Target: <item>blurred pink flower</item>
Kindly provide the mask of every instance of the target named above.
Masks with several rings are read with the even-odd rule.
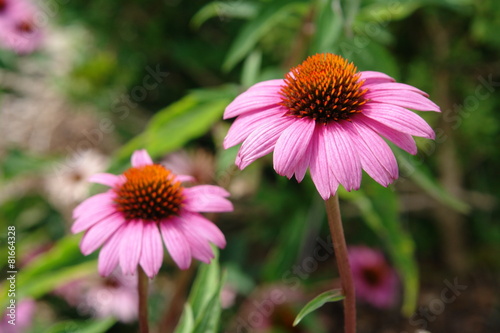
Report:
[[[31,326],[35,312],[36,306],[36,302],[31,299],[24,299],[16,303],[15,313],[13,317],[9,315],[9,309],[4,313],[0,322],[0,332],[5,333],[23,333]]]
[[[440,111],[439,107],[427,98],[427,94],[409,85],[398,83],[384,73],[369,71],[358,72],[354,65],[341,57],[333,54],[317,54],[308,58],[300,65],[292,69],[284,79],[265,81],[256,84],[237,97],[225,110],[224,119],[236,117],[224,141],[224,148],[228,148],[243,143],[236,158],[236,164],[241,170],[261,157],[274,151],[273,162],[276,172],[289,178],[294,176],[300,183],[309,167],[313,182],[324,200],[335,194],[339,185],[343,185],[348,191],[360,188],[362,168],[375,180],[385,187],[398,177],[398,169],[395,157],[389,146],[380,136],[384,137],[413,155],[418,151],[412,135],[434,139],[435,134],[431,127],[420,117],[407,109]]]
[[[79,312],[86,315],[91,315],[100,318],[114,317],[123,322],[128,323],[134,321],[137,317],[138,307],[137,280],[137,276],[124,275],[118,270],[116,270],[107,277],[103,278],[87,277],[89,278],[75,280],[67,284],[56,289],[54,292],[66,300],[69,305],[77,308]]]
[[[18,53],[23,54],[31,53],[38,48],[42,40],[42,33],[40,27],[36,24],[35,19],[39,10],[30,2],[26,0],[0,0],[0,47],[12,50]]]
[[[396,273],[393,268],[389,265],[383,255],[380,251],[363,246],[353,246],[348,249],[349,262],[351,267],[357,298],[379,308],[387,308],[393,306],[397,300],[399,285],[399,281]]]
[[[208,183],[213,182],[215,170],[215,160],[214,155],[203,149],[198,149],[188,152],[184,150],[178,151],[167,155],[161,164],[165,165],[169,169],[176,174],[183,174],[192,176],[195,180],[196,183]]]
[[[132,167],[119,176],[105,173],[97,174],[89,178],[89,181],[112,187],[107,192],[96,195],[86,200],[74,209],[73,216],[76,220],[72,227],[72,232],[77,233],[86,230],[80,245],[83,254],[88,255],[103,245],[99,255],[98,268],[101,275],[108,276],[119,263],[124,274],[134,274],[140,264],[150,279],[157,274],[163,261],[162,237],[167,249],[175,263],[182,269],[186,269],[190,266],[192,257],[207,263],[214,257],[209,241],[222,248],[227,244],[224,235],[213,223],[202,216],[199,212],[223,212],[232,211],[233,207],[230,201],[225,198],[230,194],[219,186],[203,185],[186,188],[180,184],[185,181],[192,181],[192,177],[183,175],[175,175],[163,166],[153,162],[145,150],[137,150],[132,156]]]

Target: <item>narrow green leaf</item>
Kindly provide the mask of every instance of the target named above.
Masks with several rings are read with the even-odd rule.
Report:
[[[461,213],[466,214],[471,210],[470,206],[466,203],[447,192],[436,180],[429,176],[429,172],[423,164],[417,165],[410,162],[409,158],[402,154],[395,151],[396,156],[403,176],[407,176],[412,180],[432,197],[451,208]]]
[[[105,333],[116,323],[116,319],[112,318],[105,318],[107,319],[97,321],[93,320],[81,321],[68,321],[60,322],[52,326],[43,332],[46,333]]]
[[[197,29],[206,21],[214,17],[219,17],[221,20],[227,18],[239,18],[248,19],[252,18],[256,15],[258,8],[258,4],[253,2],[240,1],[215,1],[208,4],[201,8],[193,17],[190,23],[193,28]]]
[[[175,333],[192,333],[194,328],[194,317],[192,307],[187,302],[184,306],[184,310],[177,326],[174,332]]]
[[[415,246],[410,234],[403,228],[399,220],[399,205],[396,194],[389,189],[382,187],[373,181],[365,181],[365,191],[361,190],[350,192],[343,190],[338,191],[342,198],[350,200],[359,208],[364,221],[383,241],[389,253],[393,263],[401,278],[404,291],[404,296],[402,309],[402,313],[407,316],[411,315],[414,311],[417,303],[419,277],[417,264],[414,257],[414,250]]]
[[[241,84],[246,88],[258,82],[257,81],[262,59],[262,52],[259,50],[254,50],[246,59],[243,66],[242,77]]]
[[[303,7],[307,4],[296,2],[291,2],[288,0],[280,0],[278,1],[274,1],[265,6],[265,9],[259,13],[255,19],[248,22],[233,42],[224,62],[223,67],[224,71],[229,71],[251,51],[263,36],[270,32],[274,26],[289,16],[291,12]]]
[[[336,44],[342,33],[342,29],[344,25],[344,19],[339,11],[334,9],[331,1],[316,1],[317,7],[316,11],[317,15],[315,19],[316,31],[311,42],[310,54],[328,52],[332,52],[334,47]]]
[[[330,290],[322,293],[306,304],[299,313],[294,321],[293,326],[298,325],[303,318],[310,313],[314,311],[322,306],[326,303],[331,302],[335,302],[344,299],[341,290],[337,289],[333,289],[335,290]]]

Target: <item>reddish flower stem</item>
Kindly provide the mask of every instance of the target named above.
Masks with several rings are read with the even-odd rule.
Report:
[[[138,288],[139,302],[138,306],[139,316],[139,321],[140,333],[149,333],[148,316],[148,278],[142,268],[143,267],[139,267],[138,272]]]
[[[341,218],[338,197],[335,195],[325,201],[330,231],[332,238],[336,260],[341,281],[342,288],[344,296],[344,317],[345,333],[356,333],[356,314],[355,291],[350,265],[348,259],[348,255]]]

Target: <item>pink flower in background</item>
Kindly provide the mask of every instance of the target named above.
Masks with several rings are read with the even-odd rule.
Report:
[[[85,232],[80,245],[83,254],[88,255],[102,246],[98,261],[98,268],[101,275],[108,276],[119,264],[124,274],[134,274],[139,264],[151,279],[158,273],[163,259],[162,238],[174,262],[182,269],[186,269],[190,266],[192,257],[207,263],[214,257],[210,242],[221,248],[225,247],[226,243],[224,235],[213,223],[202,216],[199,212],[223,212],[232,211],[233,207],[230,201],[226,199],[230,194],[219,186],[203,185],[186,188],[182,186],[181,182],[193,180],[190,176],[176,175],[162,165],[154,164],[145,150],[138,150],[132,156],[132,167],[120,175],[101,173],[90,177],[89,181],[112,187],[107,192],[96,195],[86,200],[74,209],[73,215],[76,220],[71,228],[73,233]]]
[[[188,151],[183,150],[168,154],[162,162],[163,166],[164,165],[174,173],[179,174],[184,174],[192,176],[196,183],[208,183],[213,182],[215,171],[215,159],[214,155],[204,149],[198,148],[199,149]]]
[[[106,278],[99,278],[91,277],[75,280],[67,284],[56,289],[54,292],[66,300],[70,306],[76,307],[81,314],[94,316],[100,318],[114,317],[123,322],[128,323],[137,319],[138,312],[137,301],[138,303],[137,282],[137,276],[124,275],[118,270],[116,270]]]
[[[0,47],[9,49],[21,54],[31,53],[38,48],[42,40],[42,33],[35,20],[38,12],[37,8],[30,2],[26,0],[0,0]]]
[[[8,308],[4,313],[0,322],[0,332],[5,333],[21,333],[26,332],[29,327],[31,326],[35,312],[36,306],[36,302],[31,299],[23,299],[16,304],[16,308],[14,314],[10,314],[10,310]],[[12,322],[16,325],[11,324]]]
[[[399,286],[399,282],[396,273],[393,268],[389,265],[381,252],[364,246],[353,246],[348,249],[349,262],[351,267],[357,298],[379,308],[387,308],[393,306],[397,300]]]
[[[224,119],[236,117],[224,141],[224,148],[228,148],[243,143],[236,158],[237,166],[242,169],[261,157],[273,151],[273,162],[276,172],[289,178],[294,176],[300,183],[309,167],[313,182],[324,200],[335,194],[340,183],[349,191],[359,189],[363,169],[375,180],[385,187],[398,177],[398,167],[394,154],[382,136],[413,155],[418,151],[412,135],[434,139],[435,133],[423,119],[407,108],[440,112],[439,107],[427,98],[427,94],[409,85],[398,83],[392,78],[383,73],[370,71],[358,72],[354,65],[341,57],[333,54],[317,54],[308,58],[300,65],[292,69],[284,79],[266,81],[256,84],[237,97],[225,110]]]

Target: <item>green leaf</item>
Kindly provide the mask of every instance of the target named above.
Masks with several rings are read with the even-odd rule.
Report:
[[[199,269],[198,273],[194,282],[181,320],[175,332],[206,333],[217,333],[221,311],[220,298],[220,292],[225,280],[225,274],[221,275],[220,267],[218,261],[218,249],[213,246],[215,257],[210,264],[202,264]]]
[[[274,26],[289,16],[291,12],[303,7],[304,3],[295,2],[291,2],[288,0],[280,0],[278,1],[273,1],[266,5],[264,10],[258,14],[256,18],[247,23],[236,38],[227,54],[223,67],[224,71],[229,71],[251,51],[263,36],[270,32]]]
[[[124,165],[128,165],[130,157],[135,150],[145,148],[152,157],[156,158],[181,147],[187,142],[206,133],[215,122],[220,119],[225,108],[238,93],[237,88],[231,84],[217,88],[193,91],[178,101],[161,110],[153,116],[144,132],[129,142],[118,151],[110,171],[113,172],[118,172]]]
[[[241,84],[242,82],[243,87],[249,87],[257,82],[257,80],[262,60],[262,52],[259,50],[254,50],[246,59],[243,66],[242,77]]]
[[[44,331],[44,333],[105,333],[116,323],[116,319],[112,318],[105,318],[107,319],[97,321],[93,320],[83,321],[68,321],[60,322],[56,324]]]
[[[406,155],[395,151],[396,156],[401,170],[402,175],[410,178],[419,186],[432,197],[447,206],[461,213],[466,214],[471,210],[470,206],[466,203],[447,192],[435,179],[431,177],[428,169],[421,163],[412,163]]]
[[[187,302],[184,306],[184,310],[177,326],[174,332],[175,333],[192,333],[194,328],[194,318],[193,311],[191,307]]]
[[[240,1],[215,1],[208,4],[201,8],[193,17],[190,23],[193,28],[198,29],[205,22],[211,18],[218,17],[221,19],[228,18],[239,18],[248,19],[252,18],[256,15],[258,8],[258,4],[253,2]]]
[[[337,289],[333,289],[335,290],[330,290],[322,293],[306,304],[295,318],[293,325],[294,326],[298,325],[303,318],[310,313],[314,311],[322,306],[326,303],[331,302],[335,302],[344,299],[341,290]]]
[[[344,19],[338,11],[334,11],[331,1],[316,1],[318,5],[316,11],[318,14],[315,21],[316,31],[311,42],[310,53],[311,54],[327,52],[332,52],[337,42],[341,35],[344,22]]]
[[[399,273],[403,284],[404,294],[402,313],[407,316],[411,315],[415,310],[418,294],[418,268],[414,256],[414,250],[415,246],[410,234],[403,228],[399,220],[399,203],[395,192],[381,186],[374,181],[365,181],[365,191],[361,190],[350,192],[343,190],[339,191],[341,198],[352,201],[359,208],[364,221],[382,240],[388,251],[395,267]]]
[[[49,251],[41,255],[28,265],[20,270],[17,275],[18,297],[22,299],[26,297],[38,298],[51,291],[56,287],[77,278],[83,277],[89,274],[95,273],[97,265],[95,260],[89,260],[83,256],[79,249],[78,244],[80,237],[66,237],[61,240]],[[7,302],[7,291],[4,284],[0,292],[0,304]]]

